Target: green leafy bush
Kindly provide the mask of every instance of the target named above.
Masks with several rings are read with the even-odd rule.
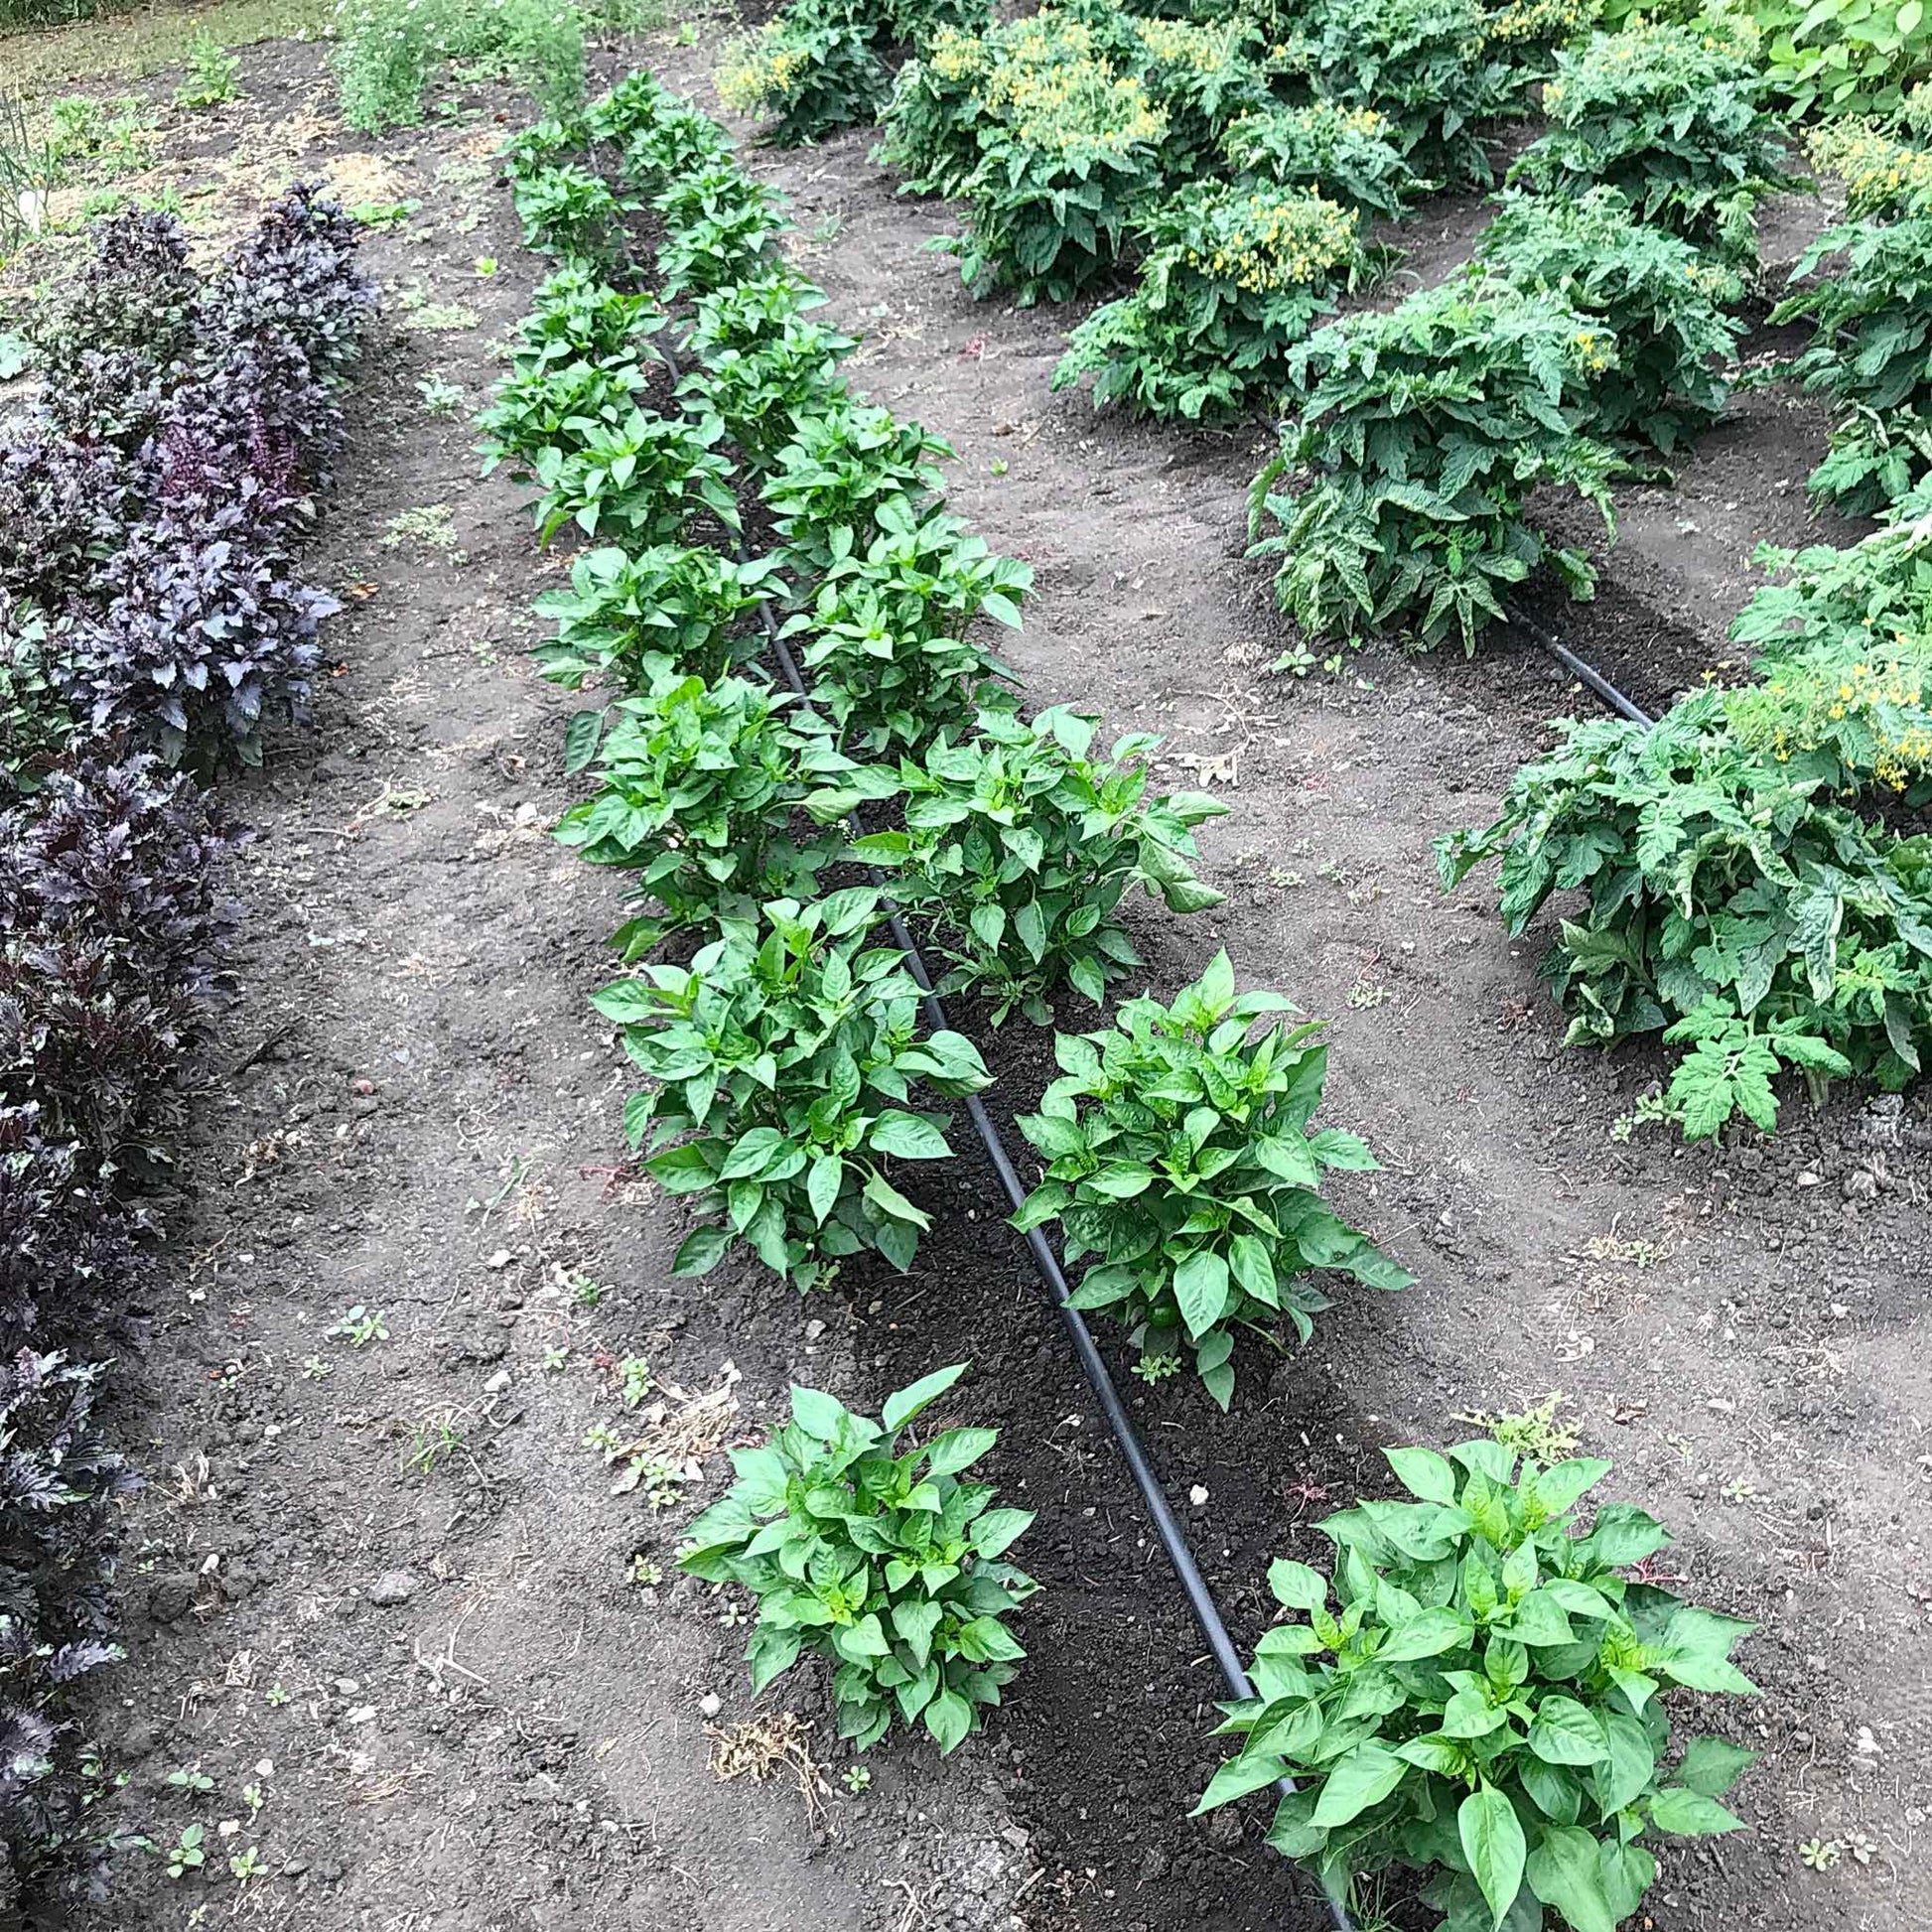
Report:
[[[1513,111],[1520,111],[1522,91],[1552,74],[1557,51],[1586,38],[1594,28],[1611,24],[1607,16],[1622,4],[1622,0],[1486,0],[1483,28],[1486,49],[1507,70]],[[1650,18],[1666,11],[1653,6],[1643,9]]]
[[[652,198],[650,206],[663,217],[668,233],[656,253],[661,297],[665,302],[711,294],[753,277],[786,223],[775,194],[749,179],[731,159],[723,159],[674,180]]]
[[[846,557],[864,554],[881,534],[880,511],[888,503],[903,503],[905,513],[920,519],[938,506],[944,487],[937,461],[955,456],[950,446],[917,424],[900,424],[890,412],[841,398],[795,424],[793,439],[779,450],[759,492],[781,539],[776,555],[783,567],[817,579]]]
[[[1741,325],[1723,310],[1743,294],[1737,275],[1703,258],[1688,242],[1630,217],[1629,206],[1616,191],[1600,187],[1574,201],[1506,192],[1499,211],[1478,242],[1477,259],[1521,290],[1554,298],[1610,332],[1613,360],[1588,387],[1585,429],[1602,439],[1635,435],[1667,455],[1717,420],[1728,395],[1728,374]]]
[[[1823,756],[1832,788],[1841,793],[1884,785],[1914,807],[1928,803],[1932,754],[1932,486],[1924,486],[1897,506],[1889,523],[1848,549],[1817,546],[1797,551],[1762,549],[1757,561],[1782,578],[1759,589],[1731,626],[1732,639],[1761,649],[1754,683],[1729,692],[1725,707],[1731,730],[1744,743],[1784,762]]]
[[[1142,224],[1149,252],[1135,294],[1096,310],[1073,333],[1051,382],[1057,392],[1091,373],[1096,407],[1124,400],[1135,413],[1193,421],[1227,419],[1254,398],[1278,396],[1288,379],[1287,350],[1302,340],[1364,266],[1355,212],[1305,191],[1190,184]]]
[[[996,1431],[958,1426],[898,1453],[901,1433],[966,1372],[964,1363],[940,1370],[886,1399],[881,1424],[853,1414],[822,1392],[793,1387],[790,1422],[764,1447],[732,1450],[738,1480],[727,1496],[695,1520],[680,1568],[711,1583],[742,1585],[759,1602],[759,1619],[747,1654],[756,1693],[809,1652],[833,1660],[839,1734],[868,1749],[898,1721],[925,1728],[947,1754],[978,1726],[1025,1653],[1006,1625],[1007,1614],[1036,1589],[1034,1581],[1002,1558],[1033,1522],[1032,1512],[994,1507],[995,1489],[960,1477],[996,1445]]]
[[[1413,296],[1389,314],[1356,314],[1328,326],[1290,353],[1291,374],[1306,394],[1299,421],[1251,492],[1252,556],[1280,556],[1277,602],[1311,636],[1400,629],[1425,649],[1456,635],[1471,652],[1481,629],[1500,616],[1502,594],[1546,561],[1556,566],[1576,596],[1589,593],[1594,573],[1582,554],[1549,546],[1523,515],[1531,490],[1549,484],[1580,493],[1612,521],[1606,484],[1617,463],[1609,449],[1582,433],[1593,383],[1615,364],[1616,346],[1610,335],[1551,299],[1472,279],[1451,281]],[[1299,496],[1276,493],[1284,477],[1304,480]]]
[[[1116,915],[1121,899],[1137,886],[1181,914],[1219,903],[1223,896],[1194,878],[1192,827],[1226,809],[1200,794],[1150,795],[1146,762],[1161,741],[1148,733],[1121,738],[1104,758],[1092,755],[1095,720],[1058,706],[1026,721],[1006,711],[983,711],[959,743],[943,736],[898,769],[905,827],[856,840],[855,853],[896,869],[897,897],[937,921],[936,948],[950,966],[940,989],[981,992],[991,1003],[996,1026],[1017,1006],[1038,1025],[1052,1023],[1048,996],[1063,983],[1103,1006],[1108,984],[1142,962]]]
[[[1668,1532],[1639,1507],[1601,1503],[1587,1535],[1575,1519],[1579,1500],[1610,1471],[1607,1461],[1579,1457],[1545,1467],[1487,1440],[1438,1452],[1416,1448],[1386,1451],[1412,1502],[1362,1501],[1318,1525],[1337,1550],[1334,1580],[1287,1559],[1270,1568],[1270,1588],[1292,1615],[1263,1636],[1254,1661],[1255,1698],[1223,1708],[1241,1746],[1215,1776],[1197,1809],[1208,1810],[1292,1776],[1298,1788],[1279,1802],[1267,1842],[1313,1868],[1332,1897],[1348,1899],[1358,1878],[1397,1867],[1429,1877],[1422,1896],[1454,1932],[1564,1925],[1576,1932],[1611,1932],[1636,1913],[1658,1869],[1643,1835],[1708,1836],[1741,1827],[1721,1800],[1754,1755],[1714,1735],[1692,1739],[1675,1762],[1663,1697],[1672,1686],[1710,1694],[1755,1694],[1729,1654],[1754,1625],[1683,1602],[1663,1588],[1618,1575],[1668,1545]]]
[[[1371,109],[1388,121],[1391,140],[1417,172],[1443,184],[1485,186],[1494,178],[1480,138],[1481,125],[1508,106],[1512,88],[1508,69],[1491,54],[1481,0],[1389,0],[1366,10],[1324,0],[1276,51],[1275,66],[1285,84],[1344,108]]]
[[[845,387],[838,373],[839,360],[857,346],[856,341],[807,318],[795,315],[780,329],[746,348],[713,344],[684,377],[678,392],[688,407],[720,418],[732,443],[754,473],[767,472],[780,450],[799,434],[801,427],[844,403]]]
[[[1280,187],[1308,189],[1368,216],[1401,217],[1410,200],[1435,186],[1417,175],[1393,138],[1394,123],[1370,107],[1345,107],[1320,99],[1306,107],[1277,107],[1239,117],[1226,128],[1221,141],[1222,158],[1239,175]]]
[[[798,0],[757,31],[729,43],[715,77],[721,100],[733,111],[769,119],[762,138],[777,147],[797,147],[814,143],[828,133],[874,119],[891,91],[891,77],[873,44],[873,34],[841,0]]]
[[[975,1046],[956,1033],[918,1034],[918,990],[897,948],[868,942],[884,913],[877,892],[849,889],[806,906],[782,900],[765,905],[761,922],[726,917],[719,938],[699,951],[688,967],[649,965],[595,997],[599,1011],[621,1026],[629,1056],[655,1085],[629,1101],[624,1119],[631,1144],[647,1148],[646,1169],[668,1192],[694,1195],[704,1221],[682,1242],[674,1266],[680,1276],[707,1273],[738,1242],[802,1290],[828,1284],[845,1258],[875,1248],[903,1272],[929,1217],[893,1184],[887,1164],[950,1158],[941,1117],[907,1110],[914,1080],[948,1096],[974,1093],[991,1083]]]
[[[841,847],[836,833],[799,845],[791,834],[795,815],[808,811],[823,824],[835,821],[862,796],[890,789],[889,776],[843,759],[811,712],[792,713],[794,700],[760,683],[731,677],[709,686],[701,678],[666,672],[638,696],[621,701],[598,752],[597,789],[561,817],[555,836],[594,864],[621,867],[636,875],[634,897],[662,909],[628,919],[613,938],[628,959],[645,955],[673,930],[714,925],[728,912],[743,919],[763,898],[810,895],[816,875]]]
[[[1793,115],[1889,113],[1932,73],[1932,31],[1919,0],[1753,0],[1748,10],[1765,37],[1761,56],[1773,86],[1789,100]]]
[[[646,686],[665,671],[694,674],[710,682],[742,668],[758,653],[763,639],[749,621],[760,603],[775,593],[769,559],[736,562],[709,548],[668,545],[633,551],[607,545],[580,553],[572,562],[569,590],[544,593],[535,602],[536,613],[557,622],[557,637],[534,648],[542,675],[572,691],[597,678],[631,690]],[[571,769],[583,762],[573,747]]]
[[[992,39],[959,30],[940,31],[923,57],[909,61],[899,69],[880,119],[881,138],[872,158],[899,175],[905,193],[958,196],[979,162],[978,130],[987,113],[978,91],[995,65]]]
[[[1522,154],[1508,178],[1554,196],[1577,197],[1595,184],[1615,188],[1642,218],[1734,260],[1753,259],[1756,251],[1756,204],[1764,195],[1804,183],[1787,168],[1779,123],[1762,105],[1766,85],[1752,50],[1731,27],[1723,33],[1709,25],[1635,25],[1593,38],[1585,50],[1563,53],[1542,99],[1551,130]]]
[[[1826,123],[1809,131],[1805,148],[1811,164],[1821,173],[1838,176],[1845,185],[1848,220],[1932,213],[1932,149],[1925,144],[1932,136],[1932,90],[1917,88],[1903,128],[1893,129],[1869,119],[1850,118]]]
[[[1809,321],[1814,340],[1790,367],[1808,390],[1828,395],[1845,413],[1832,430],[1830,454],[1809,479],[1812,494],[1851,515],[1875,515],[1932,471],[1932,212],[1884,224],[1861,220],[1832,228],[1815,241],[1793,270],[1793,282],[1817,278],[1787,296],[1771,313],[1774,324]]]
[[[1690,1050],[1673,1071],[1663,1108],[1691,1140],[1711,1137],[1738,1112],[1769,1133],[1778,1121],[1777,1073],[1796,1068],[1820,1094],[1829,1078],[1856,1074],[1896,1090],[1920,1071],[1932,1034],[1932,835],[1898,836],[1857,796],[1881,788],[1932,799],[1932,534],[1920,522],[1930,504],[1912,498],[1894,524],[1852,549],[1762,553],[1791,580],[1759,592],[1733,628],[1739,641],[1769,646],[1754,686],[1680,700],[1650,732],[1618,721],[1565,725],[1565,744],[1519,770],[1492,826],[1438,841],[1444,882],[1451,886],[1489,858],[1500,858],[1501,916],[1519,934],[1555,892],[1585,891],[1585,910],[1562,923],[1542,969],[1572,1020],[1566,1042],[1653,1034]]]
[[[541,539],[547,543],[562,526],[573,523],[589,536],[608,535],[635,545],[678,542],[695,516],[707,513],[728,529],[739,529],[740,519],[729,463],[715,450],[725,431],[717,416],[672,417],[635,407],[618,421],[593,420],[580,423],[574,448],[552,445],[536,450],[527,471],[541,490],[534,511]]]
[[[1215,167],[1222,132],[1231,120],[1269,105],[1267,76],[1255,58],[1255,29],[1249,20],[1191,21],[1147,17],[1115,7],[1110,0],[1075,0],[1075,8],[1097,29],[1107,65],[1137,77],[1167,128],[1161,144],[1162,168],[1171,181],[1181,182]]]
[[[960,196],[968,202],[967,233],[958,245],[963,279],[976,296],[1009,290],[1020,304],[1069,299],[1112,265],[1128,242],[1136,216],[1159,202],[1167,186],[1163,149],[1171,126],[1138,75],[1111,64],[1093,27],[1065,9],[1049,7],[979,37],[943,31],[911,78],[902,80],[886,115],[884,154],[910,174],[908,185]]]
[[[1326,1301],[1306,1277],[1311,1269],[1336,1269],[1373,1288],[1401,1289],[1414,1279],[1321,1201],[1322,1170],[1373,1170],[1377,1165],[1362,1140],[1336,1129],[1308,1130],[1325,1082],[1326,1048],[1313,1043],[1318,1024],[1250,1033],[1257,1018],[1292,1010],[1278,993],[1236,994],[1232,967],[1224,953],[1168,1007],[1149,997],[1125,1003],[1111,1028],[1086,1036],[1055,1035],[1055,1054],[1063,1071],[1020,1128],[1046,1161],[1045,1176],[1013,1220],[1023,1230],[1061,1222],[1067,1263],[1096,1256],[1072,1295],[1075,1307],[1117,1310],[1149,1362],[1173,1361],[1186,1346],[1208,1391],[1224,1409],[1232,1397],[1235,1328],[1270,1334],[1285,1314],[1305,1340]]]

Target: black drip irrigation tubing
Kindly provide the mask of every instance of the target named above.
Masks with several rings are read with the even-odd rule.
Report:
[[[1505,616],[1508,621],[1527,635],[1597,697],[1625,718],[1647,729],[1654,725],[1655,720],[1545,627],[1529,618],[1514,606],[1505,606]]]
[[[1023,1238],[1127,1467],[1231,1700],[1248,1701],[1256,1695],[1227,1627],[1081,1311],[1072,1306],[1066,1276],[1046,1237],[1035,1227]],[[998,1127],[977,1095],[968,1095],[964,1107],[988,1161],[1015,1211],[1028,1197]],[[920,991],[921,1014],[931,1031],[950,1031],[945,1010],[917,946],[896,905],[888,918],[891,933]],[[786,682],[796,697],[809,701],[811,695],[767,603],[759,603],[759,617]],[[1323,1888],[1317,1888],[1334,1932],[1357,1932],[1343,1905]],[[653,344],[676,385],[681,379],[678,361],[662,342]],[[1294,1795],[1296,1784],[1285,1775],[1277,1784],[1283,1795]],[[730,545],[745,562],[743,540],[733,532]]]

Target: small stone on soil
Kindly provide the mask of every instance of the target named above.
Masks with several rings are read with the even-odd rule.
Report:
[[[379,1576],[368,1591],[368,1601],[379,1607],[397,1606],[409,1601],[417,1589],[417,1580],[411,1573],[404,1571],[388,1571]]]

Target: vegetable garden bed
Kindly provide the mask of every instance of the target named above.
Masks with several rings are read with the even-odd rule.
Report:
[[[455,382],[473,407],[496,373],[488,334],[522,315],[541,269],[480,166],[500,128],[318,140],[309,157],[421,205],[365,245],[392,297],[314,575],[344,593],[314,770],[248,787],[250,924],[234,964],[243,991],[195,1103],[196,1160],[129,1434],[155,1442],[128,1538],[132,1660],[102,1684],[95,1725],[109,1763],[132,1774],[111,1815],[167,1848],[195,1822],[260,1848],[259,1877],[132,1856],[89,1923],[151,1926],[237,1907],[283,1926],[699,1924],[1118,1928],[1321,1922],[1261,1835],[1267,1804],[1186,1820],[1222,1752],[1206,1733],[1219,1688],[976,1158],[962,1149],[922,1196],[934,1219],[907,1277],[864,1256],[803,1305],[743,1257],[695,1283],[669,1274],[688,1221],[624,1163],[608,1026],[588,1010],[619,895],[543,836],[575,793],[557,762],[569,703],[530,674],[528,593],[563,586],[501,480],[477,486],[464,424],[424,417],[419,383]],[[1928,1266],[1923,1102],[1790,1106],[1777,1140],[1699,1149],[1606,1131],[1658,1072],[1654,1056],[1562,1056],[1530,947],[1435,886],[1432,839],[1482,819],[1570,695],[1542,657],[1514,644],[1418,660],[1371,648],[1335,680],[1267,677],[1282,631],[1242,544],[1248,432],[1184,440],[1048,397],[1064,317],[971,303],[922,241],[949,225],[943,207],[901,200],[853,135],[799,156],[745,155],[795,197],[791,257],[826,289],[870,397],[951,440],[950,505],[1035,578],[1013,659],[1029,696],[1164,735],[1161,788],[1210,790],[1229,814],[1201,828],[1201,876],[1228,899],[1181,922],[1136,903],[1128,925],[1162,998],[1196,978],[1216,948],[1333,1025],[1327,1109],[1381,1155],[1382,1173],[1341,1177],[1342,1208],[1421,1278],[1400,1298],[1346,1290],[1299,1357],[1243,1346],[1226,1416],[1185,1376],[1144,1387],[1117,1332],[1102,1338],[1245,1655],[1278,1613],[1263,1585],[1275,1557],[1326,1563],[1314,1521],[1358,1495],[1393,1494],[1381,1445],[1454,1440],[1561,1387],[1586,1451],[1615,1458],[1611,1489],[1666,1518],[1683,1594],[1762,1623],[1742,1658],[1765,1695],[1707,1715],[1765,1755],[1732,1799],[1751,1828],[1670,1861],[1646,1908],[1660,1926],[1907,1923],[1927,1902],[1910,1855],[1923,1775],[1920,1373],[1910,1349]],[[872,1752],[870,1789],[847,1791],[822,1693],[800,1672],[752,1705],[725,1600],[673,1571],[683,1525],[724,1487],[718,1449],[779,1422],[788,1380],[825,1388],[864,1413],[940,1363],[972,1360],[942,1416],[999,1428],[990,1478],[1039,1519],[1016,1555],[1046,1587],[1016,1620],[1030,1654],[993,1725],[942,1766],[914,1739]],[[1807,416],[1763,397],[1681,468],[1675,491],[1634,496],[1598,604],[1546,614],[1647,702],[1715,663],[1751,537],[1801,538]],[[778,1705],[801,1712],[827,1773],[815,1832],[790,1782],[720,1782],[707,1736]],[[1010,1136],[1053,1072],[1046,1034],[963,1000],[954,1020],[986,1047],[991,1107]],[[600,1445],[651,1435],[653,1401],[693,1451],[615,1500]],[[271,49],[243,76],[298,111],[323,83],[312,52]],[[648,58],[702,99],[711,51],[663,39]],[[265,148],[301,131],[241,108]]]

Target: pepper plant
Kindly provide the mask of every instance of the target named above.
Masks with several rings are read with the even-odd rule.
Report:
[[[716,292],[749,277],[787,223],[774,194],[746,177],[733,158],[727,157],[674,180],[653,199],[650,206],[662,216],[668,232],[656,255],[661,299],[668,301]]]
[[[1543,563],[1553,565],[1577,597],[1591,592],[1595,572],[1582,553],[1548,543],[1524,515],[1531,491],[1548,484],[1581,495],[1613,524],[1607,483],[1619,465],[1610,449],[1582,432],[1593,382],[1614,366],[1616,346],[1609,333],[1554,301],[1471,276],[1422,291],[1386,314],[1361,312],[1325,327],[1289,354],[1292,377],[1304,395],[1300,419],[1250,490],[1252,556],[1279,556],[1276,601],[1311,636],[1400,629],[1425,649],[1456,636],[1471,653],[1482,628],[1502,616],[1501,597]],[[1276,489],[1289,477],[1303,482],[1298,495]]]
[[[969,726],[979,704],[989,702],[992,681],[1012,674],[985,645],[947,625],[897,624],[891,598],[878,587],[861,580],[823,586],[811,609],[794,615],[779,634],[797,641],[799,660],[810,681],[814,707],[830,721],[842,745],[852,752],[877,756],[897,751],[915,755],[940,734]]]
[[[890,411],[840,398],[792,425],[792,439],[779,449],[759,491],[783,541],[777,553],[782,565],[813,579],[856,552],[863,555],[880,534],[879,511],[884,504],[901,498],[915,516],[939,506],[944,483],[936,462],[955,456],[951,446],[916,424],[898,422]]]
[[[731,443],[753,474],[763,474],[799,428],[845,400],[845,386],[838,373],[838,360],[856,346],[854,340],[804,318],[793,318],[777,333],[746,348],[714,345],[682,380],[677,393],[688,409],[716,415],[724,424]]]
[[[1195,878],[1193,826],[1227,809],[1204,794],[1151,795],[1147,761],[1162,742],[1148,733],[1121,738],[1105,758],[1092,754],[1095,719],[1055,706],[1027,721],[1007,711],[980,711],[973,731],[956,743],[944,735],[898,771],[905,827],[858,839],[855,853],[895,870],[897,896],[934,920],[936,950],[949,964],[941,990],[975,990],[990,1001],[995,1026],[1017,1007],[1037,1025],[1051,1024],[1048,996],[1064,983],[1103,1006],[1108,984],[1142,962],[1117,915],[1120,902],[1137,886],[1180,914],[1219,904],[1224,897]]]
[[[1291,1777],[1297,1788],[1278,1802],[1267,1843],[1314,1870],[1332,1897],[1350,1902],[1357,1880],[1398,1866],[1418,1875],[1447,1932],[1538,1932],[1554,1924],[1580,1932],[1612,1932],[1636,1913],[1658,1870],[1645,1834],[1698,1837],[1741,1829],[1722,1799],[1755,1754],[1715,1735],[1693,1738],[1675,1759],[1664,1698],[1673,1687],[1725,1696],[1756,1693],[1730,1654],[1753,1626],[1618,1574],[1666,1547],[1669,1533],[1635,1505],[1600,1503],[1586,1534],[1577,1507],[1611,1467],[1597,1458],[1522,1462],[1497,1441],[1475,1441],[1440,1453],[1418,1447],[1385,1452],[1412,1501],[1364,1500],[1318,1525],[1337,1550],[1332,1580],[1301,1562],[1278,1560],[1268,1573],[1272,1592],[1291,1614],[1262,1637],[1253,1665],[1254,1697],[1222,1707],[1240,1747],[1215,1775],[1196,1811],[1208,1811]]]
[[[512,202],[522,226],[525,246],[571,262],[612,262],[623,244],[622,219],[636,203],[619,196],[601,176],[579,162],[559,162],[524,171],[512,170]]]
[[[685,966],[652,964],[595,996],[597,1009],[622,1028],[626,1051],[654,1084],[628,1101],[624,1123],[632,1146],[646,1149],[645,1168],[668,1193],[694,1195],[702,1220],[677,1250],[674,1273],[702,1276],[738,1244],[802,1291],[829,1284],[846,1258],[872,1248],[902,1272],[909,1268],[929,1216],[895,1185],[893,1165],[950,1158],[943,1117],[910,1108],[913,1082],[953,1097],[975,1093],[991,1083],[976,1046],[954,1032],[920,1033],[917,988],[897,947],[870,943],[885,913],[878,892],[849,888],[808,905],[784,898],[765,904],[759,918],[721,915],[720,934]]]
[[[731,1450],[738,1479],[730,1493],[693,1522],[680,1568],[710,1583],[741,1585],[757,1599],[759,1615],[747,1653],[756,1694],[809,1652],[832,1660],[839,1733],[864,1750],[881,1739],[896,1722],[924,1728],[947,1754],[980,1725],[1025,1653],[1005,1620],[1038,1586],[1003,1557],[1035,1520],[1029,1511],[995,1507],[995,1489],[961,1477],[997,1444],[997,1431],[956,1426],[901,1450],[903,1433],[966,1372],[960,1363],[937,1371],[886,1398],[880,1422],[853,1414],[825,1393],[793,1387],[789,1421],[765,1446]]]
[[[793,817],[801,812],[828,826],[866,797],[890,791],[891,775],[841,757],[813,713],[795,709],[791,695],[732,676],[709,686],[699,677],[666,672],[641,695],[621,701],[597,753],[597,789],[561,817],[555,836],[591,862],[635,873],[635,897],[658,908],[627,920],[613,938],[627,959],[642,956],[675,929],[710,925],[766,897],[809,893],[817,872],[840,850],[840,839],[830,832],[801,844],[793,837]]]
[[[1325,1205],[1319,1192],[1324,1170],[1373,1171],[1378,1165],[1360,1138],[1333,1128],[1309,1131],[1325,1079],[1326,1048],[1314,1043],[1318,1022],[1252,1033],[1256,1020],[1294,1010],[1283,996],[1265,990],[1238,996],[1225,951],[1169,1006],[1149,997],[1124,1003],[1112,1028],[1087,1035],[1055,1035],[1055,1056],[1063,1074],[1046,1088],[1039,1113],[1018,1123],[1045,1161],[1044,1176],[1012,1222],[1023,1231],[1059,1221],[1068,1264],[1096,1256],[1072,1294],[1074,1307],[1117,1311],[1149,1363],[1173,1363],[1188,1348],[1209,1394],[1226,1409],[1236,1381],[1231,1358],[1237,1327],[1269,1335],[1285,1314],[1304,1341],[1327,1300],[1305,1278],[1313,1269],[1336,1269],[1375,1289],[1401,1290],[1415,1279]]]
[[[533,650],[543,676],[572,691],[595,679],[631,689],[647,686],[666,669],[711,680],[746,667],[761,643],[749,619],[775,590],[768,559],[733,560],[708,547],[661,545],[634,551],[607,545],[582,552],[572,561],[569,590],[542,593],[534,602],[537,613],[556,621],[557,635]],[[585,728],[573,724],[567,769],[581,768],[576,742]]]
[[[707,512],[731,531],[741,526],[728,461],[716,450],[725,430],[717,416],[667,416],[635,407],[616,422],[584,422],[575,448],[551,444],[534,452],[528,471],[541,491],[533,509],[542,542],[571,522],[589,536],[606,535],[642,545],[677,542],[695,516]]]

